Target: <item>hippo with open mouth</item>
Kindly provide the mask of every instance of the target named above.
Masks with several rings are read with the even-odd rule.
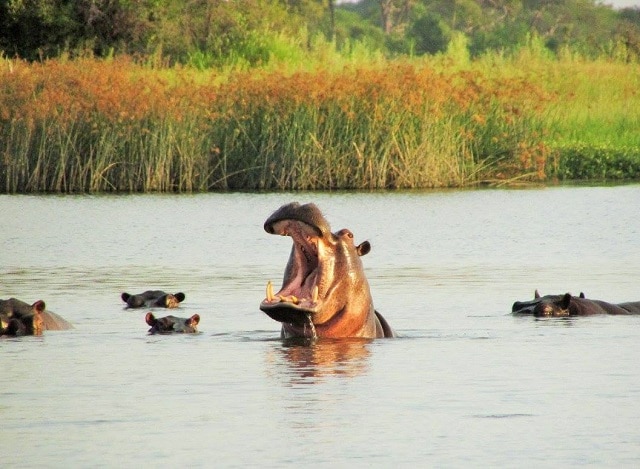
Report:
[[[293,241],[293,247],[285,270],[282,288],[274,294],[272,283],[268,281],[266,296],[259,308],[273,319],[282,323],[281,337],[286,338],[298,337],[319,338],[337,338],[352,337],[371,338],[394,337],[395,333],[381,314],[375,311],[368,282],[365,276],[360,258],[372,249],[368,240],[356,246],[351,232],[345,228],[333,234],[328,223],[315,204],[301,205],[296,202],[279,207],[266,221],[263,228],[269,233],[290,236]]]

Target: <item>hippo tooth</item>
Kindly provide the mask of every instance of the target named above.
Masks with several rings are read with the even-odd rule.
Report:
[[[299,304],[300,300],[294,295],[289,295],[291,296],[286,296],[276,297],[279,298],[280,302],[289,302],[295,304]]]
[[[272,301],[274,296],[273,291],[273,286],[271,282],[272,281],[268,281],[266,289],[266,295],[267,301],[271,302]]]
[[[315,303],[317,302],[318,298],[319,290],[317,285],[315,285],[312,291],[312,302]]]

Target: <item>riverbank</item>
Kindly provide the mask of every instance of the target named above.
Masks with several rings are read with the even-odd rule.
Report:
[[[1,58],[0,62],[0,192],[185,192],[219,190],[314,190],[451,187],[560,179],[623,179],[640,177],[640,73],[638,65],[606,61],[585,61],[575,58],[545,59],[526,52],[509,59],[495,55],[472,62],[445,56],[422,60],[375,61],[318,67],[209,71],[180,68],[167,69],[137,64],[131,58],[58,60],[32,64]]]

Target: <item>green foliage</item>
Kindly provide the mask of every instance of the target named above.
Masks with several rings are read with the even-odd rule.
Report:
[[[70,1],[42,0],[0,1],[0,49],[8,55],[17,55],[31,59],[58,54],[64,47],[78,36],[79,20],[74,14],[74,2]]]
[[[413,42],[413,52],[418,55],[433,54],[446,51],[451,35],[449,28],[438,16],[428,13],[414,21],[407,34],[410,41]]]
[[[566,180],[607,180],[640,179],[640,146],[635,147],[623,148],[599,145],[575,144],[556,148],[557,165],[555,170],[550,171],[550,175]]]
[[[468,49],[474,58],[491,51],[513,54],[526,44],[529,37],[539,37],[544,48],[555,54],[570,52],[593,58],[605,56],[627,61],[637,61],[640,54],[640,15],[637,9],[615,10],[594,0],[563,0],[547,1],[497,0],[479,2],[474,0],[362,0],[357,3],[336,4],[336,0],[0,0],[0,52],[33,60],[58,56],[84,56],[90,53],[102,58],[115,54],[131,54],[144,60],[161,55],[159,62],[188,64],[200,67],[256,67],[289,56],[296,58],[309,51],[309,46],[319,35],[336,44],[337,51],[349,50],[350,44],[357,43],[390,56],[439,54],[447,50],[450,39],[460,34],[468,38]]]
[[[366,45],[371,51],[383,50],[385,46],[385,36],[382,30],[370,22],[364,20],[357,14],[341,7],[336,13],[336,18],[335,39],[337,46],[341,49],[344,45],[355,41]]]

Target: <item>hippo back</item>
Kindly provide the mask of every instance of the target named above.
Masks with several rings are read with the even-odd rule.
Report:
[[[384,335],[381,337],[389,338],[396,337],[396,334],[384,317],[383,317],[376,309],[375,314],[377,318],[380,323]]]
[[[620,304],[616,305],[625,310],[630,314],[640,314],[640,302],[626,302],[624,303],[618,303]]]
[[[49,311],[43,311],[41,314],[45,330],[66,330],[73,329],[73,325],[57,314]]]

